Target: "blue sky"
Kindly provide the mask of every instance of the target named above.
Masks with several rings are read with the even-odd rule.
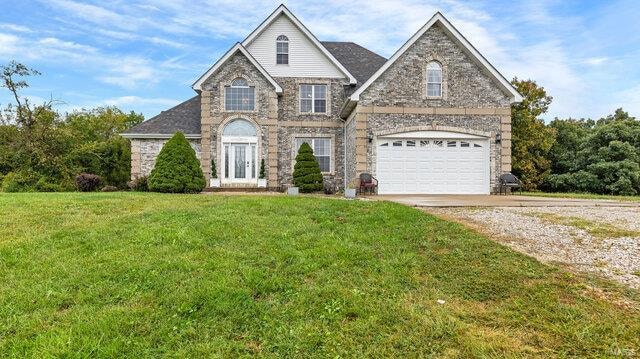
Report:
[[[85,1],[75,0],[4,0],[0,17],[0,63],[16,60],[40,71],[44,75],[30,80],[31,87],[25,94],[37,101],[52,98],[64,102],[57,107],[63,111],[109,104],[143,113],[147,118],[194,95],[190,85],[236,42],[241,40],[281,3],[272,1],[194,0],[148,0]],[[432,1],[350,0],[352,1],[284,2],[320,40],[355,41],[387,58],[436,12],[440,11],[509,79],[514,77],[534,79],[555,98],[547,117],[601,117],[620,107],[640,118],[640,21],[640,2],[635,0],[613,1],[477,1],[467,2],[454,0]],[[0,88],[0,107],[10,101],[6,90]]]

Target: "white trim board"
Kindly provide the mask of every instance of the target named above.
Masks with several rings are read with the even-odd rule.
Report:
[[[212,75],[227,61],[237,52],[240,51],[260,72],[270,83],[274,86],[276,93],[280,94],[283,91],[281,87],[271,76],[255,59],[246,49],[241,43],[237,43],[204,74],[193,84],[192,88],[197,91],[201,91],[203,87],[201,87],[205,80],[209,78]]]
[[[319,49],[349,80],[350,84],[355,84],[358,82],[355,78],[320,42],[295,16],[285,5],[281,4],[277,9],[254,30],[242,41],[242,46],[247,47],[272,23],[281,15],[285,16]]]
[[[354,92],[350,98],[351,101],[358,101],[361,94],[378,78],[406,52],[425,32],[437,23],[441,24],[445,32],[453,38],[471,58],[475,62],[480,66],[500,85],[504,92],[511,95],[511,102],[513,103],[522,101],[522,97],[512,85],[509,81],[504,78],[479,52],[439,11],[432,18],[409,39],[400,49],[395,52],[393,56],[364,83],[358,90]]]

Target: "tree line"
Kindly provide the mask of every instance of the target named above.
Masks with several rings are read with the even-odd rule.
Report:
[[[40,75],[37,71],[15,61],[0,67],[0,86],[8,90],[14,102],[7,105],[0,114],[0,189],[7,192],[30,191],[66,191],[75,189],[74,178],[83,172],[100,176],[102,185],[125,189],[130,176],[130,142],[118,134],[144,120],[143,116],[134,112],[126,113],[115,107],[100,107],[89,110],[80,110],[62,115],[54,109],[55,100],[35,105],[20,93],[28,86],[27,77]],[[512,105],[512,172],[522,180],[524,189],[529,191],[578,192],[624,195],[640,195],[640,122],[621,109],[608,116],[598,119],[555,119],[547,123],[540,117],[547,112],[553,99],[535,81],[515,79],[511,82],[524,97],[523,102]]]
[[[16,62],[0,67],[0,86],[7,89],[13,98],[14,103],[7,105],[0,114],[0,188],[6,192],[47,191],[69,191],[75,189],[74,178],[81,173],[90,173],[100,176],[103,185],[119,188],[126,188],[130,175],[130,142],[118,134],[143,121],[143,116],[132,112],[126,113],[114,107],[99,107],[94,109],[74,111],[68,114],[62,115],[54,109],[56,101],[50,101],[40,104],[32,104],[30,100],[20,94],[28,85],[26,78],[40,74],[36,71]]]
[[[523,102],[512,105],[512,163],[513,173],[521,179],[525,190],[534,191],[539,190],[551,192],[577,192],[622,195],[640,195],[640,122],[621,109],[617,109],[614,113],[598,120],[588,119],[562,119],[556,118],[547,124],[539,117],[547,112],[552,99],[544,89],[531,80],[525,81],[514,79],[512,83],[524,97]]]

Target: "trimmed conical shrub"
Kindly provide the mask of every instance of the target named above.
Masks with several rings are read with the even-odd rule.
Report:
[[[299,187],[300,192],[311,192],[323,190],[323,177],[319,165],[311,147],[305,141],[300,147],[296,159],[296,163],[294,167],[293,178],[293,182],[295,186]]]
[[[148,186],[150,191],[174,193],[194,193],[201,192],[205,186],[205,179],[199,162],[194,151],[182,132],[177,132],[162,148],[157,158],[155,166],[148,178]]]

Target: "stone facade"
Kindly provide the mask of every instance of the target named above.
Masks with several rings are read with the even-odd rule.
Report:
[[[282,94],[277,94],[272,83],[240,52],[236,52],[213,74],[203,82],[200,95],[201,117],[201,140],[190,140],[200,160],[208,183],[211,176],[211,160],[215,159],[218,179],[223,177],[222,146],[222,132],[226,124],[235,119],[244,119],[254,124],[258,132],[258,147],[257,167],[263,158],[267,166],[268,187],[276,189],[291,185],[294,160],[296,154],[295,137],[322,137],[331,139],[331,171],[324,174],[325,180],[334,183],[339,188],[354,180],[363,172],[376,173],[376,137],[412,131],[445,131],[474,134],[490,138],[490,182],[494,190],[499,174],[511,171],[511,133],[510,98],[437,24],[427,31],[360,95],[357,105],[345,120],[339,116],[347,99],[354,90],[347,79],[278,77],[274,79],[282,89]],[[255,90],[255,109],[251,111],[226,111],[224,107],[225,88],[237,77],[244,78]],[[132,177],[148,174],[155,163],[155,158],[166,140],[151,140],[133,139],[132,144]],[[300,113],[299,88],[301,84],[327,84],[327,114]],[[439,61],[443,71],[443,89],[441,98],[426,97],[426,65],[431,61]]]
[[[277,187],[277,115],[277,95],[272,85],[244,55],[238,52],[230,58],[220,70],[204,81],[201,97],[202,117],[201,124],[202,146],[204,150],[201,162],[207,183],[211,176],[211,158],[215,159],[218,178],[222,178],[221,143],[222,130],[227,123],[238,118],[244,119],[253,123],[258,128],[258,152],[257,165],[263,158],[267,167],[267,179],[270,187]],[[226,111],[224,105],[225,86],[229,86],[233,80],[239,77],[244,78],[249,84],[255,88],[255,105],[253,111]]]
[[[406,107],[493,108],[510,108],[510,98],[466,55],[460,46],[456,45],[450,37],[446,35],[438,24],[427,30],[399,59],[360,95],[359,106],[372,106],[389,107],[402,106]],[[443,96],[439,99],[426,98],[426,67],[429,61],[439,61],[443,69]]]
[[[158,154],[168,139],[131,139],[131,146],[132,166],[131,175],[132,179],[138,178],[144,176],[148,176],[155,165]],[[201,145],[199,139],[187,139],[194,150],[198,159],[201,159],[202,155]]]
[[[376,149],[373,142],[367,141],[380,135],[423,130],[436,130],[475,134],[490,138],[490,186],[494,192],[499,175],[511,170],[511,129],[509,97],[449,38],[439,26],[433,26],[404,53],[378,78],[362,93],[352,123],[347,120],[348,136],[347,143],[355,143],[355,155],[346,166],[347,180],[352,181],[362,172],[376,173]],[[433,99],[426,96],[426,65],[432,61],[439,61],[443,71],[442,97]],[[500,133],[501,141],[497,144],[496,137]]]
[[[348,83],[347,79],[297,78],[281,78],[275,78],[283,89],[283,93],[280,97],[278,103],[278,181],[280,186],[291,185],[294,160],[297,153],[294,141],[296,137],[319,137],[331,139],[331,163],[332,171],[324,174],[325,180],[335,184],[339,187],[343,187],[344,137],[343,129],[344,121],[339,117],[340,109],[346,100],[345,87]],[[302,84],[322,84],[327,85],[327,112],[314,114],[300,112],[299,86]]]

